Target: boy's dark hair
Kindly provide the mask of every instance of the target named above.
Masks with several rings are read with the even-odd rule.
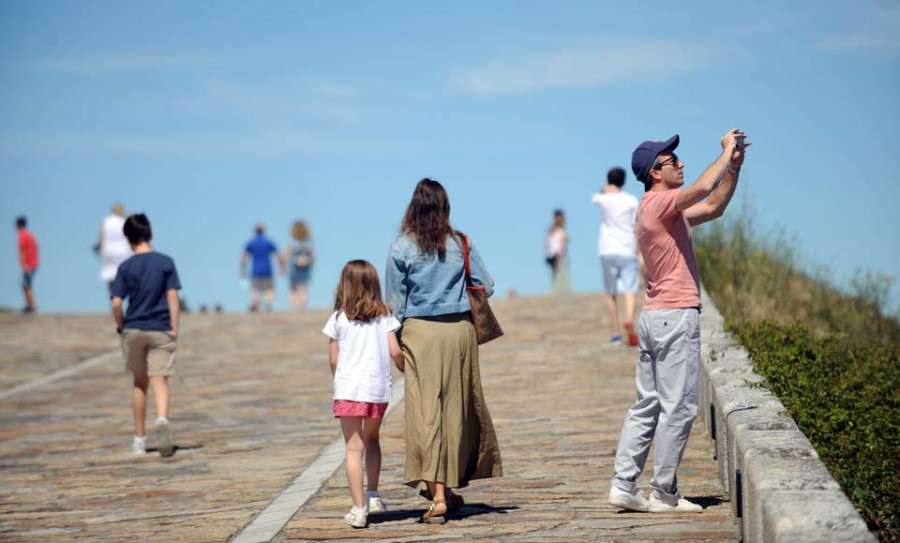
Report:
[[[19,228],[25,228],[27,225],[27,220],[25,216],[18,216],[16,220],[16,226]]]
[[[614,167],[608,171],[607,178],[608,183],[620,188],[623,186],[626,178],[626,174],[624,170],[620,167]]]
[[[152,237],[152,231],[150,222],[146,215],[142,213],[130,215],[126,220],[123,228],[125,236],[132,245],[136,245],[142,242],[149,242]]]

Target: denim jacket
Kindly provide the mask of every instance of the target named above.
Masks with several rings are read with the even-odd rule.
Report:
[[[464,312],[471,310],[466,289],[464,265],[461,243],[449,235],[446,240],[446,255],[442,261],[436,253],[423,254],[413,239],[402,234],[390,247],[385,276],[386,301],[397,319],[401,321],[409,317],[433,316]],[[484,286],[487,296],[492,296],[494,283],[487,271],[473,243],[470,238],[468,243],[471,281],[474,286]]]

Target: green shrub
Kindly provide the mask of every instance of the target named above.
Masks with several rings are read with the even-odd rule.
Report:
[[[869,273],[858,273],[846,293],[832,287],[823,269],[813,270],[808,264],[802,269],[795,243],[781,232],[768,236],[756,235],[746,210],[735,219],[718,221],[700,228],[695,237],[695,250],[703,283],[737,339],[745,346],[767,385],[780,398],[842,488],[882,541],[900,542],[900,359],[900,323],[889,315],[886,306],[892,279]]]
[[[747,349],[759,373],[765,377],[765,383],[782,401],[803,432],[807,436],[838,483],[883,541],[897,541],[900,534],[900,391],[900,346],[887,344],[862,345],[842,334],[817,336],[804,324],[786,325],[768,321],[731,327],[736,337]]]

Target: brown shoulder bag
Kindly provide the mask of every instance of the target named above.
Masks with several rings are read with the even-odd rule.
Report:
[[[471,313],[478,344],[484,344],[503,335],[503,331],[491,308],[490,308],[484,286],[474,286],[471,280],[469,260],[468,236],[463,235],[462,244],[465,266],[466,287],[471,309]]]

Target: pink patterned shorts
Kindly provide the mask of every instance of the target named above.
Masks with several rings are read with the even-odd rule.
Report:
[[[389,402],[379,403],[365,402],[346,400],[334,400],[333,405],[334,418],[347,417],[360,417],[378,419],[384,418]]]

